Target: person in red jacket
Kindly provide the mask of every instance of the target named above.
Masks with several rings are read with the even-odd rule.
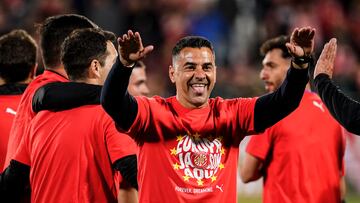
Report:
[[[36,61],[37,55],[37,45],[33,38],[24,30],[14,30],[0,37],[0,120],[0,173],[3,169],[7,150],[9,136],[12,123],[16,113],[19,101],[29,82],[31,82],[34,78],[37,65]]]
[[[258,179],[264,177],[263,203],[294,202],[321,203],[323,202],[332,203],[339,203],[344,197],[345,185],[343,181],[344,170],[343,161],[345,146],[345,139],[342,128],[331,116],[329,112],[317,94],[310,91],[309,85],[305,91],[299,106],[294,112],[260,134],[251,137],[246,149],[245,157],[240,169],[240,176],[243,182],[247,183]],[[263,67],[260,73],[260,78],[265,82],[265,89],[269,92],[273,92],[280,87],[286,77],[286,73],[291,62],[291,56],[286,46],[289,41],[289,37],[284,36],[280,36],[264,42],[260,49],[265,58],[262,60]],[[309,70],[313,71],[313,65]]]

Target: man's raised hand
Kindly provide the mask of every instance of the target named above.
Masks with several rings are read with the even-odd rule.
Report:
[[[334,65],[334,61],[336,56],[337,44],[337,40],[334,38],[332,38],[329,42],[325,44],[320,56],[318,60],[317,61],[314,72],[314,78],[316,78],[316,76],[322,73],[326,74],[331,78],[332,78]]]
[[[301,28],[295,28],[291,35],[289,43],[285,43],[290,53],[293,57],[298,57],[309,56],[313,53],[314,49],[314,43],[315,29],[310,27],[305,27]]]
[[[144,48],[140,34],[137,32],[133,33],[133,31],[129,30],[128,32],[121,37],[118,38],[119,47],[118,48],[120,60],[123,65],[127,67],[131,67],[136,61],[143,59],[146,55],[152,51],[154,47],[151,45],[147,46]]]

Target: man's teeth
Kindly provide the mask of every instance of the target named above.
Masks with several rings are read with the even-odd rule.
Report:
[[[194,84],[191,86],[196,87],[205,87],[205,84]]]

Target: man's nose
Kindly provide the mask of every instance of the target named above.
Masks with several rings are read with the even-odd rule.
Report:
[[[268,79],[268,70],[267,72],[266,68],[262,68],[262,70],[261,70],[259,75],[260,79],[264,80],[267,79]]]
[[[195,73],[194,74],[195,78],[199,79],[203,79],[207,77],[206,76],[205,71],[201,68],[197,68],[196,70],[195,68]]]

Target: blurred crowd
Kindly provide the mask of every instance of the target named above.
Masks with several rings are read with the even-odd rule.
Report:
[[[168,66],[171,62],[171,49],[177,40],[186,35],[199,35],[207,37],[214,44],[218,69],[217,85],[213,92],[214,95],[226,98],[240,96],[254,96],[266,93],[259,76],[262,58],[259,53],[259,45],[267,39],[283,34],[289,34],[294,27],[310,26],[316,28],[316,51],[317,55],[326,41],[333,37],[338,38],[338,51],[334,76],[338,84],[350,95],[356,99],[360,100],[360,70],[359,66],[360,50],[360,1],[354,0],[305,0],[301,1],[293,0],[0,0],[0,34],[4,34],[15,28],[25,29],[37,39],[35,25],[49,16],[67,13],[77,13],[88,17],[103,28],[114,32],[119,35],[130,29],[140,32],[145,45],[153,44],[155,48],[154,52],[146,58],[147,71],[149,76],[149,84],[152,94],[164,96],[172,95],[174,90],[169,84],[168,76]]]

